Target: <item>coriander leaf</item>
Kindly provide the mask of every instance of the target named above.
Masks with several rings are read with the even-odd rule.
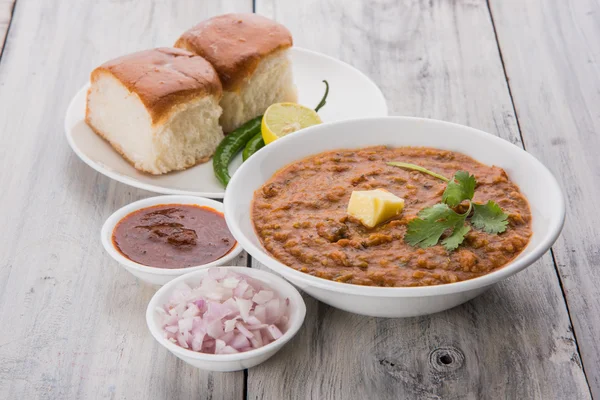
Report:
[[[392,166],[398,167],[406,169],[413,170],[421,172],[428,174],[445,182],[449,182],[449,179],[441,175],[427,169],[423,167],[413,164],[401,162],[388,162],[387,165]]]
[[[442,201],[452,207],[456,206],[464,200],[469,200],[473,199],[476,181],[474,176],[465,171],[457,171],[452,179],[448,183],[442,197]]]
[[[451,251],[455,250],[464,240],[466,235],[470,230],[470,226],[462,224],[464,225],[459,225],[455,227],[451,235],[447,237],[442,241],[442,245],[444,246],[446,250]]]
[[[498,204],[490,200],[485,204],[473,204],[474,210],[473,216],[471,218],[471,223],[477,228],[491,234],[495,234],[504,232],[508,224],[508,215],[504,213]]]
[[[464,224],[467,214],[459,214],[452,210],[445,204],[438,204],[424,209],[419,212],[418,217],[409,222],[407,228],[407,232],[404,239],[410,246],[418,246],[424,248],[436,245],[444,232],[449,229],[453,229]]]

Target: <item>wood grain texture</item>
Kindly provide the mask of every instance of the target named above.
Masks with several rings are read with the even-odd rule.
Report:
[[[248,371],[248,398],[346,399],[475,399],[498,398],[541,399],[590,398],[551,254],[546,254],[538,263],[493,288],[475,300],[449,311],[426,317],[390,320],[363,317],[339,311],[306,296],[307,318],[304,326],[295,339],[269,362]],[[274,17],[291,29],[296,44],[340,58],[364,71],[382,88],[392,114],[420,116],[449,120],[485,130],[520,145],[520,137],[486,1],[480,0],[445,1],[345,2],[338,0],[287,2],[257,0],[256,12]]]
[[[0,55],[2,52],[8,30],[12,16],[13,9],[15,0],[0,0]]]
[[[594,398],[600,398],[600,216],[600,193],[598,183],[600,172],[600,135],[600,1],[594,0],[542,1],[501,0],[489,1],[516,109],[527,150],[537,157],[551,169],[563,187],[567,203],[567,216],[564,231],[554,247],[554,251],[585,370]]]
[[[211,15],[233,10],[252,11],[252,1],[206,2],[190,1],[97,1],[21,0],[17,6],[3,58],[0,62],[0,158],[2,165],[0,172],[0,223],[2,227],[0,248],[0,399],[226,399],[243,398],[244,373],[212,374],[188,366],[158,345],[148,332],[145,320],[145,308],[155,289],[136,280],[104,253],[99,238],[101,224],[116,209],[130,202],[153,194],[124,186],[94,172],[75,156],[64,139],[63,119],[69,100],[88,78],[89,71],[105,60],[135,50],[171,44],[182,31]],[[245,255],[236,261],[245,266]]]

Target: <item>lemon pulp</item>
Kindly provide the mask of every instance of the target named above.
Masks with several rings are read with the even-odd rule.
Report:
[[[261,131],[264,142],[268,144],[286,135],[308,127],[322,123],[321,119],[315,111],[302,105],[295,103],[277,103],[272,105],[265,111],[261,125]]]

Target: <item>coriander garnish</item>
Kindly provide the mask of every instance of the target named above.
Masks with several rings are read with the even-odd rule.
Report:
[[[484,204],[473,203],[472,199],[475,191],[476,181],[474,176],[465,171],[457,171],[451,180],[417,165],[399,162],[389,162],[388,165],[419,171],[431,175],[448,183],[442,197],[442,202],[431,207],[425,208],[418,213],[417,217],[408,223],[407,232],[404,238],[406,242],[412,246],[418,246],[424,248],[436,245],[445,232],[451,233],[440,242],[446,250],[453,251],[464,241],[465,235],[471,230],[471,225],[490,234],[496,234],[504,232],[508,224],[508,215],[504,213],[498,204],[491,200]],[[456,206],[468,200],[468,210],[464,213],[458,213],[451,208]]]

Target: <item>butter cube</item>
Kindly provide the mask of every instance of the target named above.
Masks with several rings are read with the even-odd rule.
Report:
[[[404,207],[404,200],[385,190],[380,189],[365,191],[353,191],[348,205],[347,213],[361,222],[365,226],[371,228],[401,213]]]

